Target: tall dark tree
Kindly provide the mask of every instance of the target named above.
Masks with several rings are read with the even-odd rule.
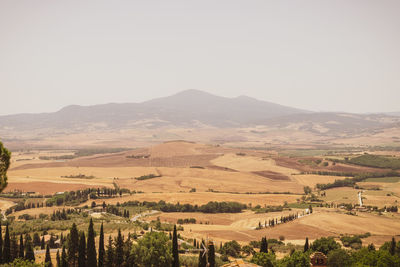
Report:
[[[98,267],[103,267],[104,265],[105,248],[104,247],[104,235],[103,224],[102,222],[100,230],[99,243]]]
[[[92,219],[90,219],[90,221],[88,229],[87,248],[87,266],[93,267],[97,267],[97,259],[95,243],[95,236],[94,227]]]
[[[9,263],[11,260],[11,249],[10,242],[9,227],[7,223],[6,228],[6,230],[4,238],[3,249],[3,263]]]
[[[32,241],[29,239],[27,239],[25,243],[26,252],[25,253],[25,259],[31,261],[35,261],[35,257],[34,252]]]
[[[18,244],[17,239],[15,233],[12,234],[11,243],[11,261],[14,261],[14,259],[18,258]]]
[[[211,242],[209,243],[208,252],[208,259],[209,267],[215,267],[215,248],[213,242]]]
[[[61,267],[61,261],[60,257],[59,250],[57,250],[56,259],[56,261],[57,267]]]
[[[68,241],[68,265],[71,267],[76,267],[78,263],[78,251],[79,235],[76,224],[74,222],[71,228]]]
[[[78,253],[78,267],[85,267],[86,265],[86,240],[84,232],[82,232],[84,231],[80,232],[79,240]]]
[[[207,263],[207,259],[206,252],[205,254],[203,249],[204,247],[204,240],[202,240],[200,247],[202,249],[199,253],[199,258],[198,267],[206,267]]]
[[[266,237],[263,237],[260,244],[260,252],[264,253],[268,253],[268,245]]]
[[[396,242],[394,237],[393,236],[390,244],[390,246],[389,251],[391,255],[395,255],[396,251]]]
[[[180,266],[179,261],[178,241],[177,234],[176,225],[174,225],[173,235],[172,240],[172,252],[173,258],[172,267],[178,267]]]
[[[114,257],[113,241],[112,240],[111,236],[110,234],[107,249],[105,262],[105,266],[108,267],[113,267]]]
[[[35,234],[34,232],[33,239],[33,245],[36,246],[40,246],[41,244],[41,242],[39,234],[36,232]]]
[[[0,143],[0,192],[2,192],[7,185],[7,171],[10,165],[11,152],[6,149],[3,145],[1,141]]]
[[[44,236],[43,234],[40,245],[42,250],[45,249],[45,243]]]
[[[21,233],[20,237],[19,250],[19,255],[18,257],[22,259],[26,256],[24,254],[25,250],[24,244],[23,240],[23,237]]]
[[[309,249],[309,241],[307,236],[306,239],[304,247],[304,252],[307,252]]]
[[[45,267],[51,267],[53,266],[51,261],[50,248],[48,244],[46,247],[45,261],[44,262]]]
[[[66,253],[65,246],[63,246],[62,251],[61,258],[60,267],[68,267],[68,257]]]
[[[115,264],[117,267],[122,266],[122,265],[124,261],[124,256],[123,249],[124,245],[123,238],[121,234],[121,230],[119,228],[118,233],[118,235],[116,240],[115,249]]]

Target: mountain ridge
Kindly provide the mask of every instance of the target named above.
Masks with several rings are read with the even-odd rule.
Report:
[[[192,127],[209,126],[219,128],[242,128],[260,125],[269,127],[294,129],[292,125],[296,125],[297,129],[312,131],[329,132],[353,132],[392,126],[399,122],[399,117],[392,116],[385,114],[354,114],[342,112],[314,112],[290,107],[242,95],[231,98],[214,95],[210,93],[194,89],[188,89],[169,96],[157,98],[138,103],[111,103],[88,106],[72,105],[66,106],[55,112],[34,114],[20,114],[0,116],[0,130],[9,130],[62,129],[81,131],[87,129],[107,129],[111,130],[129,128],[146,128],[150,129],[166,127]]]

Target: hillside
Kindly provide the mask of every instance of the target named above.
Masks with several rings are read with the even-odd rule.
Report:
[[[377,136],[376,144],[397,142],[396,136],[400,125],[400,117],[381,114],[358,114],[326,112],[313,112],[301,110],[243,96],[232,98],[221,97],[197,90],[187,90],[171,96],[159,98],[140,103],[114,103],[91,106],[83,106],[71,105],[53,113],[31,114],[21,114],[0,116],[0,137],[12,150],[27,147],[59,147],[63,148],[97,146],[122,147],[136,147],[171,140],[189,140],[201,142],[228,143],[235,145],[243,145],[258,146],[263,143],[286,144],[286,143],[323,142],[337,143],[336,138],[341,143],[354,143],[365,144],[364,136]]]
[[[106,104],[91,106],[80,106],[74,105],[68,106],[55,113],[9,115],[0,117],[0,128],[12,128],[16,130],[25,130],[41,128],[60,128],[71,127],[78,128],[92,126],[103,128],[114,127],[125,128],[141,126],[146,127],[177,126],[193,126],[201,124],[217,127],[235,127],[256,124],[266,119],[293,114],[304,113],[305,111],[255,99],[244,96],[233,98],[222,97],[196,90],[187,90],[171,96],[155,99],[141,103]]]

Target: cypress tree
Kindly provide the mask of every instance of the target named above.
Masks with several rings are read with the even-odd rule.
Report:
[[[45,267],[51,267],[53,266],[51,261],[50,250],[49,245],[47,245],[46,248],[45,261],[44,263]]]
[[[3,251],[3,263],[9,263],[11,260],[11,252],[10,241],[9,228],[7,223],[6,228],[6,230],[4,238]]]
[[[215,267],[215,248],[213,242],[211,242],[209,243],[208,252],[208,259],[209,267]]]
[[[114,256],[112,240],[111,235],[109,237],[109,241],[108,243],[106,256],[105,265],[107,267],[111,267],[113,266]]]
[[[13,233],[11,240],[11,261],[14,261],[14,259],[18,258],[18,245],[15,233]]]
[[[65,250],[65,246],[64,245],[62,249],[61,262],[60,267],[68,267],[68,262],[67,255]]]
[[[391,255],[395,255],[396,249],[396,242],[394,237],[392,237],[392,242],[391,240],[389,251]]]
[[[176,225],[174,225],[173,235],[172,242],[172,248],[173,260],[172,267],[178,267],[180,266],[179,262],[179,258],[178,243],[177,234]]]
[[[79,241],[78,254],[78,267],[85,267],[86,265],[86,246],[85,235],[83,231],[81,232],[80,233]]]
[[[121,230],[119,228],[115,248],[115,263],[117,267],[121,266],[124,261],[124,257],[123,248],[124,244],[123,239],[121,234]]]
[[[97,267],[97,259],[95,243],[95,236],[93,222],[91,218],[88,229],[87,249],[87,266],[93,267]]]
[[[24,254],[25,249],[23,241],[23,237],[21,233],[20,238],[19,251],[19,255],[18,257],[22,259],[25,257]]]
[[[307,252],[309,249],[309,241],[307,236],[306,239],[304,247],[304,252]]]
[[[268,246],[267,242],[266,237],[263,237],[261,241],[260,248],[260,252],[264,253],[268,253]]]
[[[45,249],[45,243],[44,236],[43,234],[41,241],[41,248],[42,250]]]
[[[35,257],[34,252],[32,241],[29,239],[28,239],[25,244],[26,249],[25,258],[27,260],[31,261],[35,261]]]
[[[205,255],[204,250],[201,250],[199,253],[199,258],[198,267],[206,267],[207,263],[206,254]],[[204,242],[204,240],[202,240],[200,247],[201,248],[203,248]]]
[[[69,266],[73,267],[77,266],[78,260],[78,250],[79,236],[77,228],[75,223],[73,223],[72,228],[71,226],[68,242],[68,262]]]
[[[100,230],[99,245],[98,265],[98,267],[103,267],[104,265],[104,258],[105,254],[104,243],[104,235],[103,224],[102,222]]]
[[[59,250],[57,250],[56,259],[57,267],[61,267],[61,261],[60,257]]]

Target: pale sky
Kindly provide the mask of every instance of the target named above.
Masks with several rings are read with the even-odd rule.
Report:
[[[400,0],[315,0],[305,1],[231,0],[133,1],[107,0],[82,1],[0,0],[0,115],[27,112],[53,112],[69,104],[89,105],[113,102],[138,102],[175,93],[187,89],[198,89],[222,96],[232,97],[244,95],[281,104],[314,111],[378,112],[400,111]]]

